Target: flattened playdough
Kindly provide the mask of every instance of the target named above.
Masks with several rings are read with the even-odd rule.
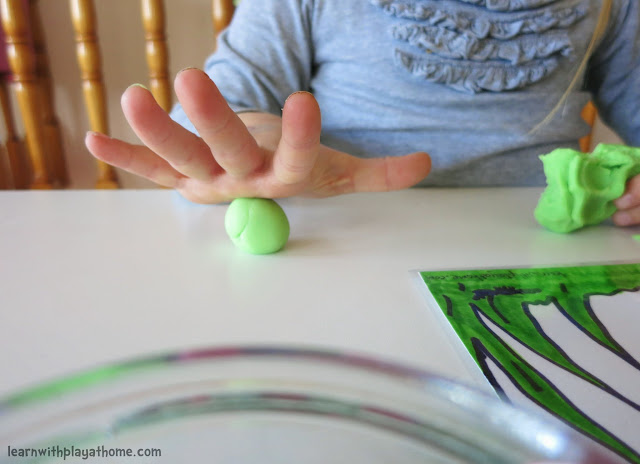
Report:
[[[254,198],[238,198],[230,204],[225,216],[225,229],[234,244],[244,251],[254,254],[267,254],[276,252],[283,248],[288,239],[290,231],[289,221],[281,207],[274,201],[270,199]]]
[[[617,210],[613,202],[623,194],[628,179],[640,173],[640,149],[626,146],[600,144],[590,155],[571,149],[558,149],[546,155],[541,156],[548,185],[541,196],[534,213],[535,217],[540,224],[554,232],[567,233],[589,225],[597,224],[610,217]]]

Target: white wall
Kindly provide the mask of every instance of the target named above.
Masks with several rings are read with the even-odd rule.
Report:
[[[95,163],[84,146],[84,136],[89,127],[82,99],[72,26],[69,11],[68,0],[39,0],[54,83],[54,93],[55,105],[61,127],[64,147],[73,188],[92,188],[95,181]],[[96,0],[99,34],[101,43],[104,79],[107,83],[110,135],[132,142],[138,141],[126,124],[119,105],[120,94],[132,83],[148,83],[141,22],[140,2],[136,0]],[[165,0],[167,11],[167,31],[169,47],[171,80],[180,69],[189,66],[202,66],[205,58],[211,53],[213,44],[211,20],[211,0]],[[120,178],[123,186],[128,188],[149,187],[151,183],[121,171]],[[619,143],[614,134],[598,123],[595,130],[595,142]]]

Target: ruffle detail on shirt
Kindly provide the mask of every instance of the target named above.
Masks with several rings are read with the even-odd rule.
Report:
[[[558,1],[559,0],[460,0],[460,1],[471,4],[475,6],[479,6],[495,11],[516,11],[526,9],[539,8]]]
[[[538,9],[519,13],[486,15],[486,9],[484,15],[469,10],[449,11],[436,7],[433,2],[392,0],[370,0],[373,4],[382,8],[385,12],[398,18],[420,21],[426,24],[452,30],[466,31],[479,38],[486,38],[509,39],[521,34],[532,33],[542,33],[552,29],[569,27],[584,18],[588,13],[588,8],[583,2],[563,7]]]
[[[527,64],[516,66],[492,62],[472,63],[429,56],[418,56],[399,50],[395,50],[395,60],[414,75],[425,79],[430,82],[443,84],[456,90],[468,93],[477,93],[485,91],[498,92],[506,90],[515,90],[537,82],[552,72],[558,65],[558,58],[552,57],[533,61]]]
[[[433,53],[445,58],[456,59],[466,59],[474,61],[500,60],[515,64],[520,64],[530,62],[536,59],[547,58],[556,54],[568,57],[574,49],[565,31],[551,31],[540,36],[530,35],[521,36],[507,41],[492,39],[479,39],[473,35],[466,32],[459,32],[434,26],[411,23],[403,23],[393,27],[393,35],[395,39],[404,41],[429,53]]]

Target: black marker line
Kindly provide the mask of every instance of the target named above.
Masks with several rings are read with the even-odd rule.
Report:
[[[587,374],[598,381],[602,385],[602,389],[613,396],[624,402],[628,405],[637,410],[640,411],[640,404],[639,404],[620,393],[599,377],[591,372],[585,367],[581,366],[576,362],[549,336],[546,333],[542,328],[536,317],[532,314],[528,306],[523,308],[524,313],[529,319],[536,330],[543,339],[553,346],[555,350],[561,354],[568,362],[578,370]],[[601,344],[597,344],[603,348],[607,348],[606,345]],[[609,349],[608,351],[616,355],[616,353]],[[546,359],[547,358],[539,353],[538,354]],[[576,374],[568,370],[567,371],[575,375]],[[557,308],[561,307],[558,303]],[[573,325],[577,324],[575,320]],[[513,334],[509,334],[515,338]],[[561,314],[566,314],[566,311]]]
[[[486,349],[480,340],[476,337],[471,337],[470,340],[474,350],[476,359],[482,372],[501,399],[510,404],[514,404],[508,396],[491,371],[485,361],[487,356]]]
[[[576,376],[602,390],[626,404],[633,409],[640,410],[640,406],[620,394],[605,382],[587,372],[583,369],[575,364],[571,359],[564,355],[568,362],[572,365],[579,371],[587,375],[587,377],[578,376],[576,373],[568,369],[564,366],[542,354],[532,347],[507,330],[501,327],[507,333],[516,341],[550,363],[564,370],[564,371]],[[482,310],[476,307],[474,311],[477,319],[485,328],[489,332],[513,355],[519,359],[533,370],[536,370],[516,351],[511,347],[507,341],[503,339],[490,329],[478,314],[479,313],[489,320],[492,320]]]
[[[503,313],[496,308],[495,308],[491,301],[488,301],[489,305],[505,324],[510,324],[510,321],[502,314]],[[477,311],[481,311],[479,307],[474,303],[469,303],[469,305],[474,312]]]
[[[543,391],[543,389],[520,365],[513,360],[511,360],[511,364],[519,373],[522,377],[524,377],[531,386],[535,391],[539,392]]]
[[[541,293],[541,289],[535,288],[531,289],[521,288],[517,288],[513,286],[498,286],[491,289],[486,288],[486,289],[481,288],[472,291],[474,296],[473,297],[474,301],[475,300],[483,299],[488,297],[503,296],[519,295],[530,294],[536,294]]]
[[[571,323],[589,338],[599,345],[620,357],[637,369],[640,369],[640,363],[615,341],[602,322],[598,319],[589,303],[589,296],[611,296],[619,292],[631,290],[616,290],[610,294],[596,293],[590,294],[586,294],[583,300],[583,304],[587,312],[590,316],[592,320],[600,329],[606,339],[614,345],[619,352],[617,352],[605,344],[574,319],[562,305],[558,302],[557,298],[553,296],[549,297],[545,300],[527,301],[522,303],[522,307],[533,305],[545,305],[554,304]]]
[[[479,339],[477,348],[483,352],[484,357],[481,362],[485,365],[480,367],[483,372],[491,370],[485,360],[486,358],[491,359],[494,363],[512,383],[515,388],[532,402],[558,419],[573,429],[586,436],[618,455],[626,459],[627,457],[604,441],[579,427],[565,418],[559,415],[527,392],[496,357],[490,351]],[[589,421],[594,426],[612,437],[620,443],[627,447],[630,451],[636,457],[640,458],[640,454],[636,453],[637,452],[598,422],[594,420],[571,402],[560,390],[541,373],[533,369],[557,395],[571,407]],[[503,387],[499,385],[492,372],[489,381],[491,384],[491,378],[498,386],[499,390],[504,393]]]
[[[449,317],[453,317],[453,305],[452,301],[448,296],[443,294],[442,297],[445,301],[446,303],[446,312]]]
[[[640,291],[640,286],[631,289],[619,289],[608,294],[597,293],[589,294],[591,293],[585,294],[583,300],[585,308],[595,324],[598,326],[604,335],[619,351],[618,355],[627,362],[640,371],[640,362],[637,360],[620,345],[611,334],[604,323],[598,318],[590,304],[590,298],[593,296],[608,296],[610,297],[623,292],[635,292]],[[612,351],[610,347],[605,347]]]

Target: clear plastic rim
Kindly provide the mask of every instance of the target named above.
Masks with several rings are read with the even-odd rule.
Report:
[[[566,447],[555,456],[540,454],[541,458],[574,458],[573,462],[616,462],[604,456],[588,442],[567,427],[558,427],[527,411],[518,410],[485,392],[426,371],[377,358],[333,350],[310,348],[271,346],[226,346],[191,350],[133,359],[118,363],[112,363],[45,383],[10,395],[0,399],[0,424],[11,416],[55,399],[80,393],[95,386],[133,379],[140,371],[161,370],[168,367],[182,367],[205,362],[213,365],[221,361],[247,360],[316,363],[350,369],[411,385],[415,389],[423,391],[425,396],[451,403],[452,409],[476,415],[476,427],[478,413],[482,414],[493,407],[498,414],[492,418],[494,431],[499,426],[511,426],[508,421],[515,418],[523,419],[526,427],[540,431],[548,424],[550,433],[561,437]],[[255,410],[268,411],[293,411],[307,413],[333,414],[337,417],[347,418],[419,439],[425,430],[430,442],[434,441],[434,429],[436,439],[456,439],[452,425],[435,427],[424,414],[399,414],[393,410],[365,402],[356,406],[319,394],[301,395],[294,391],[244,391],[241,396],[220,394],[181,398],[158,402],[152,406],[142,407],[113,425],[123,430],[144,426],[167,417],[172,410],[181,414]],[[526,437],[527,431],[511,427],[511,439],[533,452],[536,443]],[[473,435],[464,437],[462,432],[456,447],[469,442],[474,447]],[[466,396],[475,398],[471,404],[455,400]]]
[[[458,384],[443,377],[415,368],[371,357],[339,351],[314,348],[298,348],[275,346],[222,346],[180,351],[157,355],[136,357],[120,362],[110,363],[36,385],[0,398],[0,418],[9,411],[36,403],[46,401],[53,396],[64,395],[101,382],[106,382],[141,369],[206,361],[231,360],[235,358],[272,358],[313,360],[361,369],[386,376],[405,379],[422,383],[434,382]]]

